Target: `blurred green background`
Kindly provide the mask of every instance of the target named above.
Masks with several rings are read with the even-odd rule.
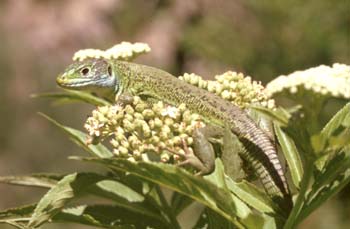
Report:
[[[53,105],[51,100],[29,98],[31,94],[59,90],[55,84],[55,77],[70,63],[73,52],[85,48],[94,48],[105,49],[122,41],[134,42],[139,41],[148,43],[152,49],[151,53],[136,61],[164,69],[176,75],[193,72],[208,78],[228,70],[240,71],[265,84],[278,75],[323,64],[330,65],[336,62],[350,64],[350,0],[331,0],[272,0],[268,1],[238,0],[180,0],[176,1],[166,0],[60,0],[26,0],[20,1],[2,0],[0,5],[0,175],[14,175],[43,172],[69,172],[83,169],[83,164],[67,160],[68,155],[83,153],[69,141],[60,131],[38,115],[38,111],[44,112],[65,124],[80,129],[93,107],[77,104],[62,106]],[[350,190],[348,186],[337,198],[330,201],[307,219],[300,228],[345,228],[350,222]],[[0,209],[31,203],[39,199],[44,190],[16,187],[0,184]],[[67,228],[78,228],[70,224]],[[48,225],[43,228],[55,228]]]

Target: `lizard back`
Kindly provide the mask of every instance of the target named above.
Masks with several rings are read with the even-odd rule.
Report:
[[[265,132],[249,117],[245,111],[216,95],[205,90],[186,83],[166,72],[152,67],[126,62],[119,61],[115,63],[124,75],[121,80],[123,81],[122,85],[135,94],[141,94],[157,98],[166,102],[172,105],[178,105],[184,102],[190,110],[200,114],[217,125],[224,126],[228,125],[232,132],[238,136],[246,149],[246,152],[241,155],[253,169],[261,180],[263,186],[268,194],[272,196],[277,196],[287,200],[291,203],[288,187],[282,167],[277,155],[276,146]]]

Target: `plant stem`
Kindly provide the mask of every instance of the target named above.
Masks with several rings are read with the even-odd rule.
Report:
[[[297,219],[300,212],[302,208],[305,203],[305,195],[307,191],[309,184],[311,180],[313,168],[312,160],[308,160],[308,163],[306,163],[305,171],[303,179],[301,183],[301,188],[294,207],[293,207],[292,211],[289,216],[285,225],[284,224],[284,229],[291,229],[295,227],[298,223],[296,219]]]

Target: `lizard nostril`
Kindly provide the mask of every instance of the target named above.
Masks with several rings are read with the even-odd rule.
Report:
[[[62,82],[60,81],[66,80],[66,76],[61,76],[63,75],[59,76],[56,78],[57,83],[58,82]]]

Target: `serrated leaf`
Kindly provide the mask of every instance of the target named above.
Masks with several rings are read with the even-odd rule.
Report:
[[[149,163],[141,162],[135,163],[127,160],[114,158],[80,158],[76,157],[76,159],[98,163],[105,165],[114,169],[125,171],[134,175],[163,186],[188,196],[209,207],[240,228],[244,225],[236,220],[237,210],[235,205],[231,198],[231,194],[225,190],[218,187],[200,177],[195,176],[182,169],[162,163]]]
[[[334,157],[329,160],[324,167],[320,172],[315,178],[315,182],[311,188],[311,190],[310,195],[315,194],[317,193],[319,189],[331,183],[338,176],[345,171],[350,168],[350,152],[340,152],[336,154],[335,153]]]
[[[335,195],[346,186],[350,183],[350,168],[348,168],[343,174],[339,174],[337,178],[336,178],[328,185],[323,187],[311,201],[305,205],[299,215],[298,220],[300,222],[310,215],[313,211],[319,207],[329,199],[333,197]]]
[[[259,189],[255,186],[245,181],[243,181],[238,183],[234,182],[231,178],[227,177],[226,178],[226,183],[230,191],[233,193],[243,201],[252,207],[256,209],[261,212],[269,214],[277,214],[279,208],[278,207],[270,198],[265,192]]]
[[[322,152],[326,147],[328,143],[329,142],[327,142],[340,127],[349,127],[350,125],[347,120],[350,120],[350,103],[348,103],[332,117],[332,118],[325,126],[322,130],[320,134],[312,137],[312,145],[315,151],[318,153]]]
[[[156,219],[147,217],[147,216],[136,213],[117,206],[109,205],[93,205],[91,206],[83,205],[72,208],[65,209],[63,210],[53,218],[53,222],[70,222],[88,225],[97,227],[122,229],[131,228],[147,228],[147,226],[154,228],[168,228],[169,226]]]
[[[49,93],[33,94],[32,97],[35,98],[43,98],[41,97],[47,98],[51,98],[55,99],[59,102],[65,101],[70,102],[82,102],[97,106],[103,106],[110,105],[110,103],[109,102],[105,100],[95,96],[87,92],[81,91],[65,90],[65,92],[57,92]]]
[[[81,173],[77,174],[72,174],[65,177],[54,186],[40,201],[33,215],[29,225],[35,227],[40,225],[55,215],[61,209],[69,203],[72,199],[76,199],[87,193],[95,194],[95,195],[113,200],[120,208],[124,208],[127,211],[135,212],[135,214],[143,215],[145,217],[152,218],[156,220],[166,222],[161,216],[159,211],[151,206],[147,206],[147,202],[144,202],[144,197],[125,185],[113,180],[109,180],[104,176],[92,173]]]
[[[340,126],[342,125],[346,125],[349,126],[350,124],[343,121],[349,120],[350,118],[350,103],[347,103],[342,109],[338,111],[326,125],[322,130],[321,133],[323,135],[326,137],[331,137],[333,132]]]
[[[156,219],[160,218],[160,214],[159,210],[152,205],[149,200],[145,200],[144,196],[135,191],[131,188],[117,181],[112,180],[108,177],[101,176],[101,181],[94,184],[84,190],[85,193],[108,199],[114,201],[115,204],[119,206],[149,217],[153,217]],[[29,186],[45,188],[50,188],[55,185],[58,181],[64,177],[63,175],[53,174],[34,174],[29,176],[16,176],[0,177],[0,182],[4,182],[6,183],[25,186]],[[135,186],[135,177],[133,177],[131,186]],[[130,179],[123,179],[129,186]],[[83,173],[87,175],[90,173]],[[94,176],[92,172],[92,176]]]
[[[203,212],[201,214],[194,227],[193,226],[194,229],[213,228],[226,228],[224,229],[237,228],[232,223],[226,220],[220,215],[218,214],[214,211],[209,208],[205,208]],[[271,221],[271,218],[273,222],[273,217],[268,218],[266,217],[265,216],[266,220],[263,218],[259,217],[255,219],[253,219],[246,225],[246,228],[253,229],[258,229],[265,228],[269,228],[265,226],[267,220]],[[268,226],[272,225],[271,224],[270,222]],[[271,227],[271,229],[274,229],[274,227]]]
[[[203,178],[212,182],[212,183],[221,188],[227,191],[230,191],[226,183],[226,177],[224,170],[224,166],[221,160],[222,159],[217,158],[215,161],[215,171],[209,175],[208,175]],[[232,201],[235,203],[237,211],[237,216],[243,219],[248,226],[249,223],[251,227],[251,223],[253,215],[253,214],[252,210],[241,200],[234,195],[232,195]],[[258,216],[255,216],[254,220],[252,221],[258,221]]]
[[[95,174],[81,174],[75,173],[66,176],[60,180],[57,184],[50,189],[39,202],[35,209],[30,221],[28,225],[30,227],[37,227],[44,223],[57,213],[61,209],[72,199],[78,197],[80,193],[84,191],[87,187],[103,179],[103,177]]]
[[[350,152],[348,148],[343,155],[337,154],[323,169],[319,175],[315,178],[315,182],[307,195],[306,192],[308,185],[307,181],[311,180],[312,169],[312,165],[308,165],[305,171],[302,183],[301,190],[299,194],[294,207],[286,224],[285,228],[293,228],[306,217],[314,210],[323,203],[329,198],[342,189],[345,185],[349,183],[350,179],[350,169],[349,158]]]
[[[110,150],[100,143],[101,144],[93,145],[91,144],[87,145],[86,143],[86,139],[88,139],[88,135],[80,131],[63,125],[46,115],[42,113],[38,113],[42,116],[58,127],[62,130],[69,136],[71,140],[91,154],[91,155],[103,158],[110,157],[114,156],[113,155],[113,154]]]
[[[280,127],[278,124],[274,125],[276,135],[281,146],[284,155],[291,173],[291,176],[294,184],[299,190],[300,186],[300,183],[302,179],[303,175],[303,171],[302,162],[300,156],[300,155],[294,142]]]
[[[166,221],[162,217],[160,211],[151,204],[148,199],[145,199],[145,197],[127,186],[119,182],[111,180],[103,180],[98,182],[87,190],[87,192],[92,194],[96,196],[103,197],[114,201],[115,205],[130,211],[149,217],[153,217],[154,219]]]
[[[261,212],[264,212],[272,214],[276,214],[278,208],[271,200],[269,196],[264,192],[248,182],[244,181],[238,183],[232,180],[229,176],[225,175],[223,165],[220,159],[216,159],[215,164],[215,171],[211,174],[205,177],[205,179],[209,180],[220,187],[230,191],[234,194],[232,198],[236,205],[238,210],[237,214],[240,218],[244,218],[244,222],[251,227],[257,227],[259,222],[261,222],[261,228],[263,224],[263,219],[254,215],[254,219],[253,216],[252,211],[247,205],[247,204]]]
[[[133,228],[145,228],[150,225],[154,228],[166,228],[170,226],[162,221],[160,216],[156,218],[141,214],[113,205],[94,205],[90,206],[84,205],[63,209],[50,219],[50,223],[75,223],[104,228],[122,229]],[[29,205],[11,209],[0,212],[0,223],[7,224],[20,228],[26,229],[28,228],[27,224],[36,206],[37,205]]]

